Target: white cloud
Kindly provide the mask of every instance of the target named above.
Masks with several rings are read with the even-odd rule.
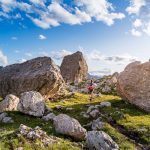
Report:
[[[44,6],[45,0],[29,0],[30,2],[36,5],[40,5]]]
[[[5,56],[1,50],[0,51],[0,63],[3,65],[7,65],[8,63],[8,59],[6,55]]]
[[[94,51],[92,52],[88,55],[87,56],[88,59],[93,60],[97,60],[98,61],[103,60],[103,56],[104,57],[99,51]]]
[[[60,25],[62,23],[70,24],[71,25],[82,24],[88,22],[97,21],[101,21],[105,23],[110,26],[110,25],[114,24],[115,19],[122,19],[126,16],[124,14],[119,12],[115,12],[114,8],[111,3],[110,3],[106,0],[74,0],[73,3],[73,7],[72,5],[70,6],[66,4],[61,0],[54,0],[48,5],[47,6],[46,0],[30,0],[26,2],[24,2],[13,0],[0,0],[0,9],[1,7],[3,11],[0,15],[6,18],[17,19],[21,18],[21,16],[11,12],[15,12],[15,8],[25,12],[27,17],[32,20],[33,23],[39,27],[44,28],[42,29],[47,29],[51,27],[55,27]]]
[[[133,25],[136,29],[137,28],[142,26],[142,21],[140,19],[136,19],[133,23]]]
[[[27,61],[28,60],[23,58],[19,60],[18,59],[18,63],[22,63]]]
[[[111,75],[112,74],[112,70],[107,68],[101,68],[100,70],[96,71],[90,71],[89,74],[93,76],[101,76],[99,77],[106,75]]]
[[[79,18],[80,21],[85,22],[91,22],[92,19],[91,19],[90,15],[85,12],[82,11],[77,8],[76,9],[76,17]]]
[[[18,40],[18,38],[16,37],[11,37],[12,40]]]
[[[50,28],[50,24],[47,22],[42,21],[44,20],[40,20],[36,18],[30,17],[30,18],[33,22],[34,24],[44,29],[46,29]]]
[[[15,3],[14,1],[13,6],[14,7],[26,12],[27,13],[34,13],[34,7],[31,5],[27,3],[23,2],[17,2]]]
[[[141,37],[142,36],[142,32],[139,31],[135,29],[132,29],[131,32],[132,35],[137,37]]]
[[[20,51],[18,50],[13,51],[16,53],[20,53]]]
[[[43,51],[42,51],[38,53],[40,56],[49,56],[49,54],[47,52]]]
[[[13,17],[14,19],[18,19],[22,18],[20,13],[18,13],[14,16]]]
[[[111,3],[110,3],[106,0],[91,0],[93,1],[89,0],[75,0],[76,3],[78,7],[80,7],[82,11],[83,11],[88,14],[92,17],[96,19],[97,21],[101,21],[105,23],[110,26],[111,25],[113,24],[115,19],[122,19],[126,16],[122,13],[116,13],[108,11],[110,10],[114,10],[114,9]]]
[[[30,57],[34,56],[30,53],[29,52],[25,53],[26,56]]]
[[[40,34],[38,38],[41,40],[43,40],[47,39],[47,37],[41,34]]]
[[[132,18],[136,18],[132,21],[132,28],[134,29],[131,29],[130,34],[134,36],[139,37],[143,36],[145,34],[149,36],[150,36],[150,27],[149,23],[150,17],[150,1],[148,0],[131,0],[130,5],[126,10],[127,10],[130,15],[132,15]]]
[[[64,50],[60,50],[62,51],[52,51],[50,56],[54,59],[59,60],[63,59],[65,56],[72,54],[72,52],[70,51]]]
[[[139,14],[140,11],[142,7],[146,5],[146,0],[130,0],[130,5],[131,6],[127,7],[126,11],[130,14]]]
[[[145,28],[143,30],[149,37],[150,35],[150,23],[149,21],[146,25],[145,23]]]
[[[138,61],[137,57],[132,56],[128,54],[116,55],[111,56],[107,56],[102,54],[98,51],[93,51],[90,53],[86,54],[87,58],[90,60],[101,61],[110,63],[114,62],[112,63],[121,64],[119,63],[124,64],[125,64],[136,61],[137,59]]]
[[[11,11],[14,4],[16,5],[16,0],[0,0],[0,4],[3,11],[6,12],[10,12]]]
[[[64,8],[58,3],[56,2],[54,2],[48,6],[48,8],[51,14],[52,13],[54,17],[54,19],[55,17],[58,22],[62,22],[74,25],[75,24],[80,24],[81,22],[78,17],[77,17],[68,11]]]
[[[9,15],[5,12],[0,12],[0,17],[4,17],[8,19],[10,18]]]

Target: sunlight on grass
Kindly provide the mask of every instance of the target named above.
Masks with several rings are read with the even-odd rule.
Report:
[[[76,93],[74,96],[68,99],[65,99],[64,103],[63,101],[57,102],[47,102],[47,105],[51,108],[53,108],[59,105],[63,106],[64,107],[71,107],[77,104],[82,104],[80,105],[85,104],[93,104],[97,102],[98,103],[104,101],[110,101],[116,99],[114,100],[119,100],[121,99],[117,96],[107,95],[103,95],[100,97],[95,97],[91,103],[89,100],[89,96],[86,94],[84,94]]]
[[[81,112],[86,112],[90,104],[91,105],[97,105],[103,101],[107,101],[111,102],[112,106],[110,107],[100,109],[100,112],[112,117],[118,125],[124,126],[125,130],[135,132],[143,144],[150,146],[150,115],[138,109],[132,105],[122,101],[120,97],[116,96],[108,95],[103,95],[100,97],[95,97],[92,102],[89,102],[89,95],[76,93],[72,96],[58,102],[46,101],[46,105],[51,108],[54,109],[54,113],[57,114],[63,113],[75,118],[83,125],[84,125],[92,121],[93,119],[84,118]],[[62,150],[77,150],[81,149],[80,143],[74,142],[70,138],[57,134],[54,129],[52,122],[46,122],[39,118],[34,117],[23,114],[19,112],[7,112],[9,116],[13,117],[14,123],[10,124],[6,124],[0,123],[0,150],[7,150],[13,147],[14,149],[20,146],[24,147],[26,150],[31,149],[40,150],[44,149],[41,147],[39,142],[36,143],[28,141],[22,137],[20,140],[15,134],[16,130],[19,128],[20,124],[24,124],[32,128],[37,126],[41,127],[45,131],[46,131],[48,135],[52,135],[60,137],[62,140],[59,145],[50,145],[50,147],[45,147],[44,150],[48,149],[57,150],[61,149]],[[135,144],[128,138],[113,127],[110,124],[106,123],[103,130],[112,137],[114,141],[118,144],[121,150],[137,150]],[[61,105],[64,109],[60,110],[55,109],[57,105]],[[67,108],[74,108],[70,111],[65,109]],[[103,117],[102,119],[106,121]],[[88,131],[92,129],[87,129]]]
[[[100,104],[100,102],[104,101],[108,101],[112,103],[112,107],[104,108],[103,107],[100,111],[109,115],[116,121],[118,125],[122,125],[127,131],[131,131],[137,133],[142,141],[150,146],[150,115],[140,110],[134,106],[126,102],[122,101],[120,97],[116,96],[108,95],[103,95],[100,97],[95,97],[93,101],[90,104],[88,97],[88,96],[89,95],[76,93],[72,98],[67,99],[66,98],[64,102],[49,102],[47,103],[48,107],[54,108],[59,105],[63,106],[65,108],[71,107],[75,109],[70,112],[64,111],[61,112],[72,116],[73,117],[79,120],[79,122],[83,125],[90,121],[87,119],[82,117],[80,114],[81,111],[85,111],[86,112],[88,107],[86,107],[87,104],[94,105]],[[134,147],[133,143],[132,145],[126,138],[126,142],[123,142],[120,146],[125,148],[123,149],[128,149],[124,147],[129,146]],[[116,138],[117,140],[119,136],[119,132],[115,131],[114,134],[116,134]],[[108,126],[107,125],[108,129],[108,130],[105,131],[110,131],[110,127]],[[109,135],[109,133],[111,134],[112,133],[108,132]]]

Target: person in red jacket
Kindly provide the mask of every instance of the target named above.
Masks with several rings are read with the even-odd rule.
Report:
[[[94,84],[93,80],[91,80],[88,86],[88,93],[90,94],[89,99],[91,102],[93,98],[94,85]]]

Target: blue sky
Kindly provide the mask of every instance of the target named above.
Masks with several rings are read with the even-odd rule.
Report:
[[[106,74],[112,73],[116,71],[122,71],[127,64],[136,60],[145,61],[149,60],[150,52],[150,5],[147,0],[123,0],[119,2],[118,0],[72,0],[74,1],[66,0],[4,0],[0,0],[0,65],[8,65],[14,63],[20,63],[29,59],[40,56],[51,56],[57,64],[60,64],[64,56],[79,50],[83,52],[89,66],[89,71],[95,71],[101,74],[105,73]]]

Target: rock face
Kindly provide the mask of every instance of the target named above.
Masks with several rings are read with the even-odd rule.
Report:
[[[14,95],[10,94],[8,95],[7,95],[5,99],[1,102],[0,103],[0,112],[5,111],[10,111],[17,110],[17,107],[19,102],[19,98]]]
[[[0,69],[0,94],[3,98],[4,97],[9,94],[13,94],[19,96],[20,96],[21,93],[29,91],[37,91],[41,93],[45,98],[49,98],[52,97],[59,92],[62,87],[63,87],[64,81],[60,73],[60,72],[59,68],[55,65],[51,58],[47,57],[40,57],[25,62],[21,64],[16,64],[4,67],[5,68]]]
[[[150,61],[142,64],[139,62],[135,62],[128,65],[123,72],[121,72],[118,78],[117,88],[118,92],[123,99],[126,100],[132,104],[133,104],[142,109],[148,112],[150,112],[150,79],[149,81],[150,75]]]
[[[111,139],[111,137],[104,132],[102,131],[89,131],[87,134],[87,141],[86,141],[88,149],[91,150],[118,150],[119,148],[117,144]]]
[[[62,134],[70,136],[77,140],[84,140],[86,135],[86,129],[84,129],[76,119],[72,118],[67,115],[63,114],[61,114],[57,116],[52,120],[54,120],[54,124],[56,132]]]
[[[78,51],[78,52],[75,53],[71,55],[65,56],[61,65],[60,70],[61,68],[61,73],[63,77],[66,82],[80,82],[84,80],[87,76],[88,71],[88,67],[86,62],[84,58],[82,53]]]
[[[20,112],[34,116],[40,117],[43,116],[45,109],[44,99],[40,93],[33,91],[29,91],[31,92],[26,92],[21,94],[20,101],[18,105],[18,109]]]

